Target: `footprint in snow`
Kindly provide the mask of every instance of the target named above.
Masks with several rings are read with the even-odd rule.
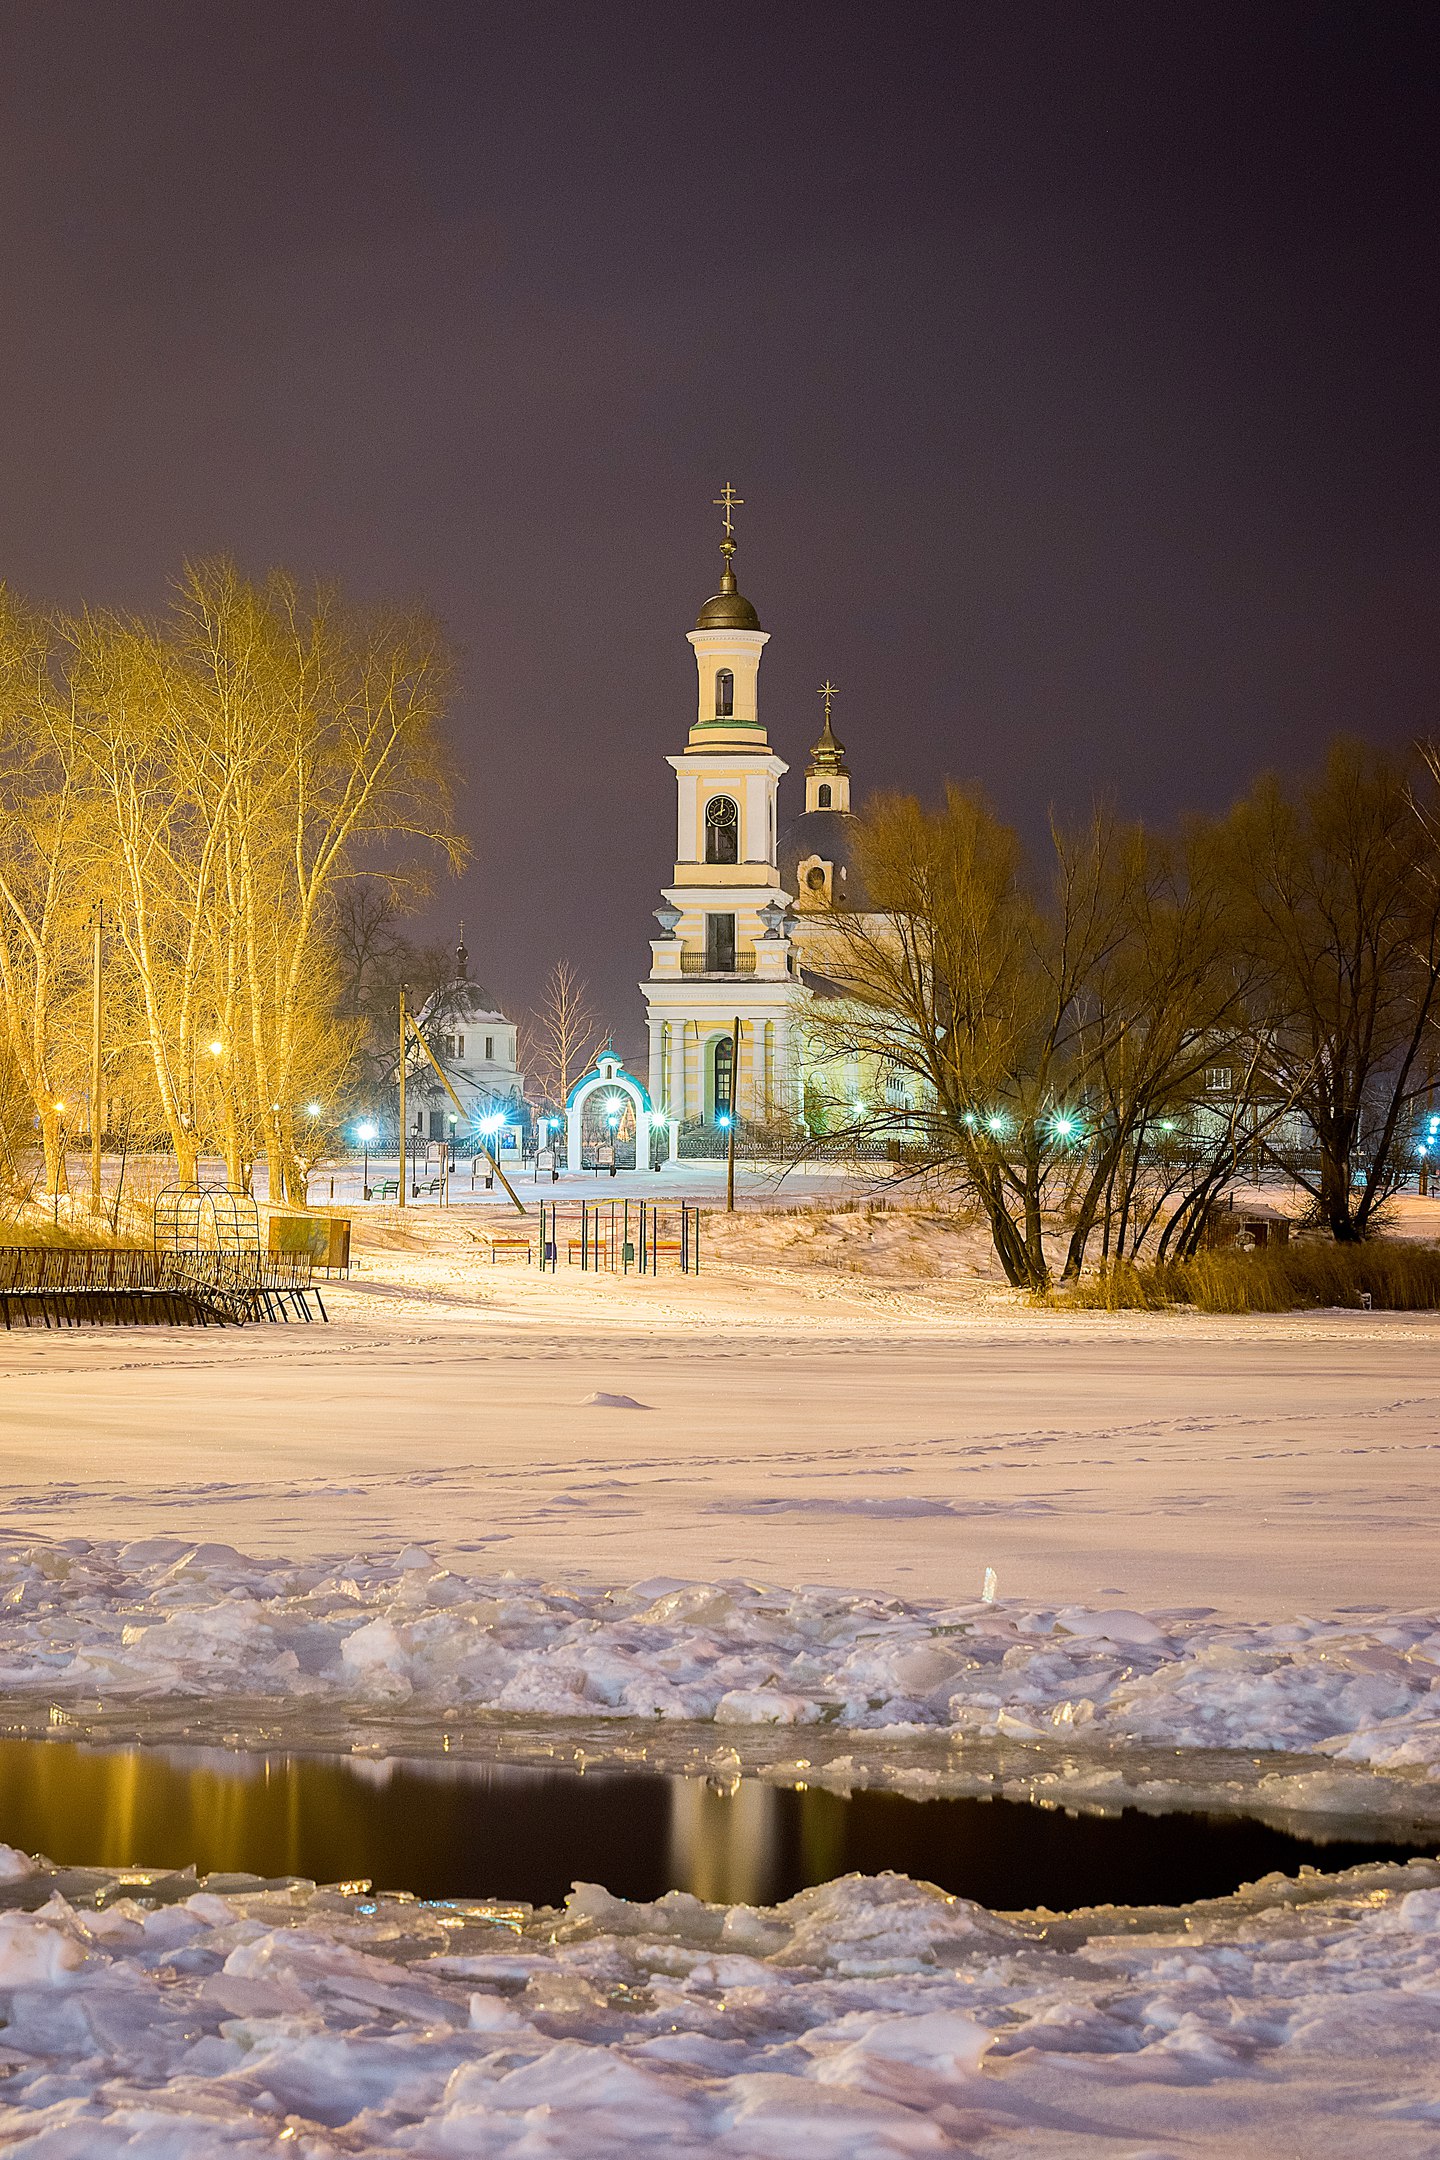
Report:
[[[643,1404],[626,1395],[601,1392],[596,1392],[586,1399],[582,1407],[600,1407],[627,1410],[648,1410],[653,1407]]]

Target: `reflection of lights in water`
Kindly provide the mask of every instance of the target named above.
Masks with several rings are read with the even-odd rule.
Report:
[[[777,1876],[777,1792],[757,1779],[723,1785],[693,1777],[671,1781],[669,1862],[671,1878],[679,1886],[709,1902],[763,1904],[773,1901]]]

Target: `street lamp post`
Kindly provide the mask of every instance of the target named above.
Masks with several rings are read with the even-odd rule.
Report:
[[[363,1199],[368,1202],[372,1197],[369,1178],[368,1158],[370,1145],[377,1137],[377,1128],[373,1123],[366,1121],[357,1128],[357,1136],[361,1139],[364,1151],[364,1165],[362,1183]]]

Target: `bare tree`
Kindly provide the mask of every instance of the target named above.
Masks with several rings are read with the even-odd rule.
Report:
[[[1384,1201],[1408,1175],[1414,1112],[1433,1075],[1440,969],[1440,891],[1422,821],[1416,818],[1417,761],[1352,741],[1335,742],[1318,777],[1298,787],[1267,776],[1234,815],[1229,841],[1234,882],[1243,907],[1238,936],[1263,974],[1267,1004],[1263,1066],[1272,1093],[1294,1098],[1313,1137],[1313,1149],[1269,1144],[1269,1155],[1310,1193],[1318,1214],[1339,1241],[1364,1238]]]
[[[1239,1010],[1240,984],[1226,961],[1226,907],[1201,853],[1098,815],[1075,837],[1055,831],[1049,889],[1027,878],[1016,837],[978,797],[952,786],[941,809],[930,814],[911,798],[885,796],[868,806],[855,835],[857,863],[872,911],[831,915],[826,966],[842,993],[817,1007],[811,1029],[833,1058],[858,1059],[906,1082],[903,1106],[867,1105],[864,1125],[917,1139],[924,1160],[956,1174],[982,1208],[1006,1277],[1015,1285],[1044,1289],[1053,1275],[1045,1244],[1046,1217],[1065,1199],[1072,1224],[1063,1272],[1077,1274],[1097,1222],[1126,1242],[1135,1171],[1149,1125],[1190,1090]]]
[[[65,1183],[65,1031],[58,1027],[67,994],[75,989],[82,964],[83,929],[94,892],[87,860],[87,821],[73,708],[53,677],[49,624],[0,587],[0,1014],[9,1055],[28,1089],[42,1146],[46,1184],[56,1190]],[[78,1073],[79,1059],[71,1056],[69,1074]]]
[[[561,959],[551,970],[538,1008],[526,1019],[523,1036],[523,1061],[527,1075],[551,1102],[563,1106],[574,1083],[583,1076],[603,1036],[600,1020],[589,1002],[589,991],[568,960]]]

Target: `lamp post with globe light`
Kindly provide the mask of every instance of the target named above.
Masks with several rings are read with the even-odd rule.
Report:
[[[486,1190],[493,1189],[494,1171],[496,1159],[495,1140],[504,1122],[503,1114],[492,1111],[478,1121],[478,1128],[486,1142],[486,1151],[490,1166],[486,1179]]]

